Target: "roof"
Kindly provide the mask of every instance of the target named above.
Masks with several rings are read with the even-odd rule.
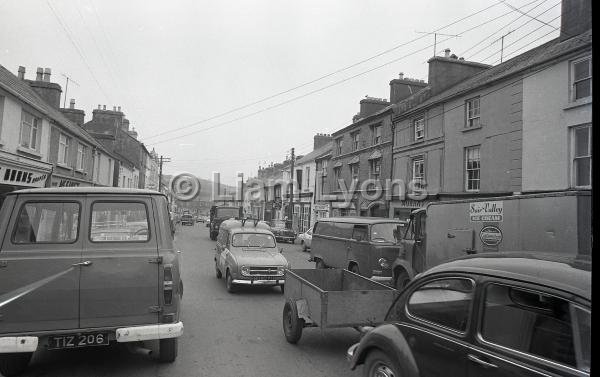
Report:
[[[296,165],[300,165],[305,163],[310,162],[321,156],[325,155],[331,151],[333,146],[333,142],[331,141],[321,147],[316,149],[315,149],[296,161]]]
[[[38,188],[18,190],[7,193],[7,195],[28,194],[59,194],[63,195],[100,194],[137,195],[165,195],[157,191],[142,189],[107,187],[62,187],[58,188]]]
[[[396,104],[391,104],[377,111],[362,118],[358,119],[351,124],[339,130],[332,133],[332,137],[335,138],[348,131],[361,124],[369,122],[375,120],[381,116],[392,110],[396,108]]]
[[[502,63],[485,70],[478,74],[451,87],[439,94],[433,96],[423,101],[417,101],[415,106],[405,105],[408,103],[415,100],[414,95],[403,101],[399,102],[398,106],[401,110],[403,106],[408,107],[399,112],[399,116],[417,111],[436,103],[446,99],[464,94],[483,86],[492,84],[499,80],[504,79],[545,63],[557,58],[591,46],[592,42],[592,29],[586,32],[567,40],[561,41],[559,37],[525,52]]]
[[[67,118],[57,109],[56,109],[43,100],[29,85],[26,81],[20,79],[0,64],[0,87],[4,89],[23,101],[27,103],[63,127],[71,133],[77,136],[81,139],[98,148],[108,155],[112,155],[104,148],[105,147],[86,131]]]
[[[478,254],[458,259],[436,266],[424,272],[422,276],[439,273],[450,272],[467,272],[494,276],[530,282],[561,290],[591,301],[591,258],[579,257],[567,253],[563,254],[520,252],[495,252]]]
[[[407,222],[402,220],[385,218],[377,217],[331,217],[327,218],[322,218],[317,221],[322,222],[332,222],[349,223],[366,224],[389,223],[395,223],[404,224]]]

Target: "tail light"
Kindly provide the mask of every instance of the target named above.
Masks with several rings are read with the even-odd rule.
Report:
[[[171,305],[173,297],[173,284],[172,265],[165,265],[164,268],[163,290],[164,300],[164,305]]]

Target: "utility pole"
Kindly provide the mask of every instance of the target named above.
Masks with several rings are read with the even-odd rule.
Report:
[[[163,157],[161,154],[159,161],[159,192],[162,192],[162,185],[163,167],[163,163],[167,163],[171,161],[172,160],[168,157]]]
[[[79,84],[68,76],[64,74],[62,74],[66,79],[65,91],[63,103],[63,108],[66,108],[66,103],[68,88],[69,80],[78,86],[79,86]]]
[[[416,33],[423,34],[433,34],[434,36],[434,48],[433,55],[435,58],[436,54],[437,39],[437,35],[453,37],[461,37],[461,35],[455,35],[445,34],[434,32],[426,32],[416,31]]]
[[[290,177],[291,177],[290,181],[290,185],[289,206],[289,221],[292,222],[293,220],[293,199],[294,187],[293,183],[294,179],[294,174],[295,154],[295,150],[293,147],[291,150],[291,166]]]

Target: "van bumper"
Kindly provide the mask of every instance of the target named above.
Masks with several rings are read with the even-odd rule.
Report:
[[[131,342],[149,340],[175,338],[180,337],[183,333],[183,324],[181,321],[176,323],[151,325],[120,328],[116,329],[116,342]]]
[[[248,285],[283,285],[285,284],[285,280],[282,276],[281,279],[275,280],[262,280],[258,279],[254,280],[249,280],[235,279],[231,282],[235,284]]]
[[[35,352],[37,348],[39,338],[34,336],[23,336],[21,337],[0,337],[0,354],[5,353],[16,353]]]

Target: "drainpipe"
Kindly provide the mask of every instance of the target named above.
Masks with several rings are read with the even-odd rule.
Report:
[[[395,125],[393,122],[394,109],[393,107],[390,116],[391,128],[392,134],[391,155],[391,159],[390,182],[390,189],[392,192],[388,193],[389,197],[388,206],[388,217],[393,218],[392,208],[391,204],[393,201],[393,193],[392,184],[394,175],[395,163],[394,155],[395,137]]]

